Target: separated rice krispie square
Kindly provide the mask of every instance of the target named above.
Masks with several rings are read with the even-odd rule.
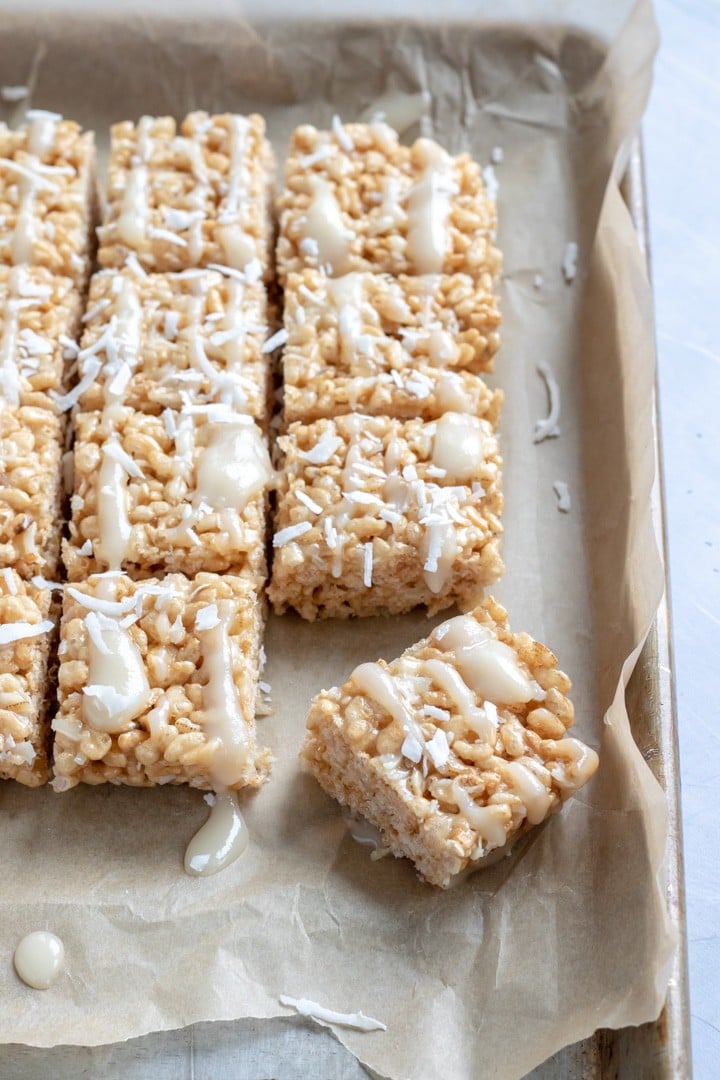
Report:
[[[285,187],[278,199],[279,219],[278,268],[281,279],[305,268],[323,269],[334,277],[355,270],[401,274],[470,274],[489,292],[501,268],[501,255],[494,245],[497,211],[485,188],[480,168],[466,153],[454,158],[432,140],[420,137],[411,147],[401,145],[396,132],[385,123],[340,125],[337,121],[331,131],[319,131],[308,124],[295,129],[285,170]]]
[[[342,687],[320,692],[311,705],[302,757],[325,791],[375,826],[394,855],[411,859],[424,879],[445,889],[459,873],[481,866],[491,852],[497,856],[528,829],[541,823],[592,777],[599,763],[595,751],[565,732],[574,721],[573,706],[566,696],[571,685],[550,650],[524,633],[512,634],[504,609],[490,597],[472,613],[447,620],[392,662],[361,663]]]
[[[48,673],[49,657],[53,642],[54,621],[51,617],[51,591],[24,581],[16,571],[6,567],[0,571],[0,779],[14,779],[27,786],[36,787],[46,783],[49,777],[48,760],[49,725],[48,708]]]
[[[77,340],[82,308],[80,296],[70,279],[54,275],[42,267],[18,266],[10,267],[0,266],[0,401],[11,406],[26,405],[56,409],[56,396],[62,394],[68,383],[72,362],[77,354]]]
[[[133,578],[175,571],[191,576],[203,570],[221,572],[235,569],[262,583],[266,573],[265,530],[266,489],[274,477],[264,436],[250,418],[232,413],[226,406],[191,406],[182,413],[165,410],[161,416],[148,415],[123,406],[76,416],[74,459],[74,488],[71,505],[70,537],[62,547],[69,580],[78,581],[99,570],[125,569]]]
[[[64,419],[44,408],[22,406],[0,408],[0,567],[13,567],[25,578],[38,574],[53,578],[58,565],[63,514],[64,492],[62,470]]]
[[[267,777],[272,755],[256,743],[255,717],[264,611],[257,592],[246,578],[202,573],[192,581],[179,574],[136,582],[121,574],[94,575],[84,583],[65,588],[60,645],[59,710],[54,720],[54,788],[61,792],[81,783],[109,783],[147,786],[177,782],[219,791],[259,786]]]
[[[224,403],[263,422],[267,419],[271,390],[270,361],[262,350],[268,335],[268,307],[264,286],[259,282],[246,283],[211,270],[194,270],[176,274],[145,274],[140,268],[100,272],[92,277],[78,366],[79,385],[66,399],[70,405],[78,398],[83,412],[120,402],[143,412],[160,413],[164,408],[181,409],[185,403]]]
[[[484,587],[499,578],[503,568],[499,553],[502,505],[500,459],[496,438],[488,422],[469,415],[451,412],[434,422],[405,421],[354,414],[305,425],[294,423],[278,441],[285,458],[278,479],[278,507],[275,523],[273,570],[269,596],[278,614],[292,606],[303,618],[363,616],[400,613],[425,604],[433,612],[457,603],[466,607],[476,603]]]
[[[309,270],[289,276],[284,292],[284,324],[288,337],[283,354],[285,420],[306,422],[351,412],[406,418],[435,419],[447,411],[467,411],[497,424],[501,401],[500,391],[492,392],[475,372],[490,371],[499,343],[498,327],[500,320],[496,298],[466,275],[391,278],[387,275],[355,272],[331,280],[319,271]]]
[[[120,268],[133,252],[145,269],[163,273],[218,263],[240,271],[251,265],[259,276],[270,277],[270,254],[274,239],[271,206],[275,170],[273,153],[265,135],[265,123],[261,116],[217,115],[194,111],[181,122],[179,133],[173,117],[142,117],[136,125],[128,121],[112,126],[106,214],[98,233],[100,242],[99,259],[101,266]]]
[[[81,293],[87,283],[94,247],[93,230],[96,214],[94,134],[89,132],[82,133],[78,125],[55,114],[40,110],[32,110],[27,113],[27,123],[15,131],[0,123],[0,263],[7,265],[29,264],[43,267],[55,274],[71,278]]]

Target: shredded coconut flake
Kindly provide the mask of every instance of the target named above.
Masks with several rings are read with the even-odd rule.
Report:
[[[111,302],[109,298],[103,298],[83,315],[80,322],[87,323],[94,319],[99,314],[108,307],[110,306]]]
[[[277,548],[281,547],[310,531],[312,527],[311,522],[303,521],[287,527],[276,533],[273,539],[273,547]]]
[[[405,738],[401,748],[401,755],[416,764],[419,763],[423,755],[423,745],[414,733],[408,733]]]
[[[103,445],[103,453],[107,456],[118,462],[128,475],[136,479],[144,479],[144,474],[137,464],[123,448],[120,444],[117,438],[109,438]]]
[[[62,591],[65,587],[63,583],[51,581],[40,575],[36,575],[30,578],[32,584],[37,588]]]
[[[363,545],[363,581],[364,587],[369,588],[372,586],[373,559],[373,546],[372,542],[368,542]]]
[[[439,721],[447,721],[450,719],[450,715],[449,711],[432,705],[423,705],[423,713],[428,716]]]
[[[203,631],[212,629],[218,625],[220,621],[218,613],[217,604],[213,603],[199,609],[196,614],[195,623],[195,631]]]
[[[246,282],[246,277],[244,272],[221,264],[213,263],[209,263],[207,268],[217,271],[225,276],[237,279],[242,282]]]
[[[328,1009],[311,1000],[302,998],[298,999],[285,995],[280,995],[278,1001],[283,1005],[294,1010],[301,1016],[336,1025],[366,1032],[387,1030],[387,1025],[381,1021],[365,1015],[361,1012],[344,1014]]]
[[[424,745],[425,752],[431,760],[436,769],[442,769],[447,762],[450,751],[446,732],[442,729],[438,728],[431,739]]]
[[[494,169],[492,165],[488,165],[482,169],[482,174],[488,197],[492,202],[496,202],[499,190],[499,183]]]
[[[566,244],[562,262],[562,272],[566,283],[570,284],[576,278],[577,270],[578,246],[576,242],[571,241]]]
[[[30,91],[28,87],[23,85],[9,85],[0,87],[0,96],[3,101],[10,103],[16,103],[26,99],[29,95]]]
[[[73,389],[66,394],[54,398],[57,408],[62,412],[66,411],[75,405],[81,397],[94,381],[101,369],[101,362],[94,356],[89,359],[85,365],[85,370],[83,376]]]
[[[323,508],[301,489],[296,492],[297,499],[312,512],[316,514],[320,514]]]
[[[143,278],[147,277],[147,273],[140,263],[135,252],[129,252],[125,259],[125,267],[138,276],[138,277]]]
[[[288,339],[288,332],[285,328],[279,330],[266,341],[262,346],[261,351],[264,355],[270,353],[286,343]]]
[[[542,288],[544,283],[544,279],[542,274],[538,272],[534,275],[533,280],[533,288],[538,291]]]
[[[21,621],[0,625],[0,646],[4,646],[15,642],[21,640],[37,637],[49,632],[53,629],[54,623],[48,620],[44,620],[36,624]]]
[[[14,576],[11,568],[7,567],[2,569],[2,571],[8,593],[12,595],[17,595],[17,588]]]
[[[311,464],[323,464],[328,462],[336,451],[343,443],[342,438],[334,434],[330,431],[326,431],[318,440],[311,449],[302,453],[302,457]]]
[[[382,519],[391,524],[398,524],[402,522],[402,515],[398,512],[387,507],[384,507],[379,511],[378,516]]]
[[[335,114],[332,120],[332,129],[338,143],[343,150],[350,153],[355,149],[354,143],[349,135],[344,128],[339,115]]]
[[[557,510],[563,513],[569,513],[571,509],[572,503],[569,488],[567,483],[563,481],[556,481],[553,485],[553,490],[557,498]]]
[[[156,227],[149,227],[148,232],[149,236],[154,239],[164,240],[168,243],[183,247],[187,247],[187,240],[168,229]]]
[[[498,145],[492,148],[491,155],[491,162],[494,164],[501,164],[504,159],[504,152],[502,147]]]
[[[80,604],[88,610],[111,616],[117,616],[124,615],[134,607],[136,599],[132,596],[127,596],[123,601],[112,601],[86,594],[71,586],[67,586],[67,593]]]
[[[558,423],[560,412],[560,392],[558,384],[548,364],[541,362],[537,366],[538,373],[545,383],[549,401],[549,413],[547,417],[536,422],[533,442],[539,443],[549,438],[559,437],[560,433]]]

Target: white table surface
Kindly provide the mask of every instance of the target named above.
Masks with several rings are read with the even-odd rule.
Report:
[[[651,100],[644,128],[659,358],[661,408],[681,763],[694,1073],[698,1080],[720,1077],[720,712],[715,681],[720,664],[720,418],[720,181],[720,0],[655,0],[662,38]]]

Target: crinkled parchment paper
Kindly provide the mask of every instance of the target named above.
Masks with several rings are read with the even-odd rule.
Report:
[[[243,806],[253,839],[247,855],[215,879],[190,879],[181,870],[185,843],[207,814],[201,795],[185,790],[76,789],[64,795],[0,786],[3,880],[0,908],[1,1040],[39,1045],[107,1043],[200,1020],[279,1015],[278,994],[312,998],[338,1011],[361,1010],[386,1022],[387,1033],[337,1033],[359,1058],[387,1077],[517,1077],[562,1046],[604,1026],[633,1025],[656,1017],[662,1004],[673,943],[664,905],[662,874],[665,817],[663,796],[632,740],[622,690],[661,595],[662,573],[651,525],[653,353],[651,293],[631,223],[616,187],[628,138],[636,130],[648,92],[656,37],[649,3],[593,4],[597,35],[566,25],[584,5],[532,4],[533,22],[498,23],[491,17],[509,6],[487,3],[482,21],[450,3],[442,24],[356,18],[306,12],[263,23],[240,16],[238,5],[216,5],[208,18],[199,2],[147,6],[147,13],[79,2],[37,18],[30,4],[4,14],[0,70],[5,84],[32,82],[32,104],[60,111],[101,132],[112,120],[152,113],[256,108],[266,114],[280,154],[295,123],[354,117],[385,90],[431,91],[435,136],[453,150],[468,148],[484,164],[499,145],[500,244],[504,250],[504,339],[496,380],[507,391],[502,431],[505,462],[507,574],[495,592],[510,610],[512,624],[550,644],[573,679],[578,733],[601,750],[597,778],[511,857],[446,894],[419,883],[409,862],[386,859],[375,863],[347,836],[339,810],[297,766],[308,699],[365,660],[393,656],[430,628],[424,616],[308,625],[293,617],[271,620],[267,642],[275,711],[260,730],[278,758],[269,784]],[[45,926],[62,936],[68,959],[67,975],[47,994],[32,992],[17,981],[8,960],[21,934]],[[561,437],[534,445],[534,423],[548,410],[539,361],[549,363],[561,386]],[[566,284],[560,267],[569,240],[579,245],[577,278]],[[559,479],[570,485],[572,511],[559,514],[552,486]]]

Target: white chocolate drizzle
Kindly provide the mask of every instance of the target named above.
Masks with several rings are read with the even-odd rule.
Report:
[[[18,290],[18,276],[20,269],[16,267],[10,272],[9,293],[11,298],[6,302],[4,314],[2,338],[0,342],[0,389],[6,403],[16,407],[20,401],[20,379],[16,355],[18,326],[18,307],[14,297]]]
[[[138,123],[138,145],[140,160],[133,164],[126,181],[121,210],[117,225],[118,235],[121,241],[132,249],[140,249],[144,243],[148,227],[149,212],[148,199],[148,170],[147,161],[150,155],[151,145],[149,132],[152,121],[150,117],[143,116]]]
[[[246,148],[249,125],[248,119],[241,116],[232,116],[231,121],[231,144],[228,189],[224,204],[218,219],[220,239],[228,266],[241,271],[256,255],[256,249],[253,240],[241,228],[238,220],[239,210],[242,200],[248,193],[248,174],[246,164]]]
[[[247,848],[249,841],[249,833],[234,793],[223,793],[214,797],[207,820],[190,841],[185,851],[184,866],[186,873],[192,876],[211,876],[231,865]]]
[[[552,792],[542,781],[524,759],[518,759],[505,764],[501,767],[502,775],[509,788],[519,797],[525,808],[528,823],[532,825],[539,824],[547,816],[552,800]]]
[[[476,479],[485,459],[485,436],[488,429],[486,424],[476,417],[468,414],[451,412],[443,415],[437,423],[436,433],[433,442],[432,461],[435,466],[444,470],[448,478],[457,482],[470,481]]]
[[[64,948],[62,940],[54,934],[47,931],[34,931],[22,938],[15,950],[13,960],[15,969],[20,979],[33,989],[45,990],[52,986],[62,972],[64,964]]]
[[[317,259],[321,266],[329,266],[333,275],[339,275],[345,273],[347,269],[351,243],[354,236],[344,226],[339,205],[330,184],[322,178],[312,178],[312,199],[306,214],[304,226],[304,238],[317,244]]]
[[[96,555],[111,570],[119,569],[127,556],[131,538],[132,528],[129,518],[129,493],[127,487],[128,474],[126,468],[118,458],[108,451],[111,438],[102,447],[102,462],[98,474],[97,510],[98,536],[94,545]]]
[[[12,240],[11,251],[12,263],[17,264],[33,262],[33,248],[39,223],[34,210],[34,196],[38,188],[43,187],[52,189],[56,186],[38,173],[41,160],[53,143],[56,123],[59,115],[37,110],[33,114],[28,136],[28,149],[31,160],[28,169],[19,170],[19,205]]]
[[[538,685],[522,668],[515,650],[498,639],[490,628],[478,622],[469,614],[448,620],[436,629],[431,636],[432,643],[442,650],[449,653],[460,671],[465,682],[478,695],[496,704],[511,705],[525,704],[532,700],[544,700],[545,694]]]
[[[116,618],[91,610],[87,616],[89,656],[87,682],[83,690],[83,713],[85,721],[94,730],[112,734],[120,733],[131,728],[133,720],[146,710],[149,701],[150,690],[142,657],[127,628]],[[112,604],[115,600],[116,588],[115,578],[107,577],[102,580],[98,591],[100,598]]]
[[[210,424],[211,434],[208,445],[202,452],[198,462],[195,495],[196,506],[205,501],[214,509],[231,508],[242,511],[250,501],[267,487],[274,475],[268,452],[260,431],[253,423],[239,422],[233,423]]]
[[[457,190],[453,180],[453,161],[438,144],[429,139],[421,139],[415,144],[420,150],[424,173],[408,194],[408,256],[416,274],[442,273],[448,245],[448,221],[451,205],[451,196]]]
[[[228,788],[245,780],[251,745],[248,721],[244,715],[233,672],[233,647],[229,631],[235,614],[235,605],[226,599],[217,602],[218,623],[210,628],[196,631],[201,642],[202,656],[201,673],[205,680],[202,690],[203,727],[209,739],[218,744],[212,760],[212,771],[215,784],[220,788]]]

